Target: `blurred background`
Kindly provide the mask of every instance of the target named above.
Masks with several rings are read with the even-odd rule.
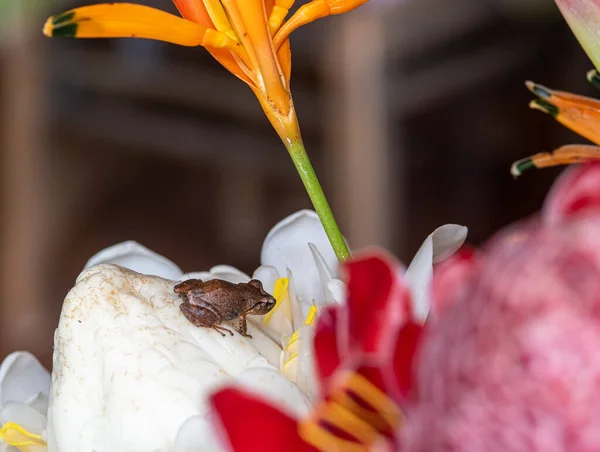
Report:
[[[224,262],[250,273],[259,263],[261,244],[268,230],[286,215],[311,206],[292,164],[250,90],[226,71],[201,48],[192,49],[142,40],[91,40],[45,39],[40,31],[46,16],[96,1],[0,0],[0,275],[0,358],[15,349],[28,349],[51,365],[52,338],[63,300],[88,258],[105,247],[131,238],[170,258],[185,271],[202,270]],[[307,148],[345,234],[354,249],[375,244],[389,248],[407,264],[428,233],[446,222],[469,226],[469,241],[477,246],[500,227],[538,210],[548,189],[560,170],[532,171],[515,182],[508,171],[513,159],[582,140],[545,115],[527,109],[531,94],[523,87],[526,78],[559,89],[594,95],[584,76],[591,66],[551,0],[376,0],[349,14],[321,20],[292,34],[293,67],[292,90]],[[170,0],[142,0],[138,2],[175,12]]]

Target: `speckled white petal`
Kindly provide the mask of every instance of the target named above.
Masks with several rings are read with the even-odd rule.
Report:
[[[323,296],[323,286],[314,283],[319,281],[319,271],[315,264],[311,251],[308,244],[313,243],[323,257],[323,261],[332,273],[335,278],[337,274],[338,264],[337,259],[319,219],[314,211],[302,210],[286,218],[276,225],[269,233],[264,242],[261,254],[261,264],[275,266],[280,275],[286,274],[286,269],[290,269],[294,275],[297,294],[301,302],[310,305],[313,299],[316,300]]]
[[[18,424],[30,432],[36,434],[40,435],[46,430],[46,416],[28,405],[20,402],[9,402],[0,407],[0,426],[8,422],[13,422]]]
[[[268,367],[255,367],[245,370],[239,377],[237,384],[250,391],[263,397],[267,400],[281,407],[287,412],[300,417],[307,415],[310,409],[311,405],[308,399],[302,392],[299,387],[284,377],[278,370]]]
[[[6,357],[0,366],[0,407],[9,401],[14,401],[26,403],[35,399],[39,393],[49,394],[50,386],[50,374],[39,362],[33,355],[28,352],[14,352]]]
[[[244,363],[252,363],[252,357],[260,357],[258,350],[246,339],[239,335],[223,337],[214,330],[194,327],[179,311],[180,300],[173,292],[174,281],[140,274],[112,265],[98,265],[82,273],[65,300],[55,340],[53,379],[48,412],[48,441],[52,451],[71,452],[94,450],[101,452],[140,452],[172,450],[178,430],[191,417],[205,415],[209,409],[206,396],[223,382],[231,382],[234,374],[242,373]]]
[[[345,303],[347,288],[346,284],[342,281],[338,279],[333,279],[327,283],[327,289],[331,295],[332,299],[339,304],[343,304]]]
[[[174,280],[178,280],[183,274],[180,268],[170,260],[152,251],[140,244],[134,241],[128,241],[106,248],[99,252],[89,259],[84,268],[87,269],[93,266],[101,264],[113,264],[121,266],[142,274],[158,276],[168,279]]]
[[[431,234],[426,239],[413,259],[404,276],[406,282],[412,293],[414,313],[417,320],[424,322],[429,312],[431,302],[429,290],[433,276],[433,264],[441,261],[450,256],[460,248],[466,239],[468,231],[467,227],[451,224],[447,224],[438,228]]]
[[[190,418],[183,424],[178,432],[172,452],[219,452],[227,450],[218,439],[212,424],[208,420],[207,416],[195,416]]]

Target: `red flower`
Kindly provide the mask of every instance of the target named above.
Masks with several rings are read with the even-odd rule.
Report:
[[[370,255],[345,264],[348,284],[347,306],[330,307],[320,314],[315,333],[314,344],[315,362],[320,383],[321,397],[308,418],[296,419],[257,397],[235,388],[227,388],[213,395],[211,399],[224,434],[235,452],[257,451],[366,451],[377,445],[390,445],[395,443],[395,434],[403,421],[402,408],[412,387],[411,364],[422,327],[413,321],[409,292],[397,275],[397,265],[388,258],[381,255]]]
[[[583,452],[599,450],[600,400],[600,163],[571,168],[551,191],[540,217],[513,226],[502,232],[477,253],[454,257],[440,266],[435,276],[434,294],[437,299],[432,317],[423,335],[415,375],[418,392],[405,409],[408,420],[402,433],[402,452],[440,451],[455,452],[481,451],[526,452],[558,451]]]

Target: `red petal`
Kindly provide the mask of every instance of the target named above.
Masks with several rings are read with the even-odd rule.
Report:
[[[297,423],[294,419],[256,397],[238,389],[226,388],[212,395],[210,401],[220,422],[221,430],[234,452],[278,452],[282,451],[299,452],[313,452],[317,450],[299,438]]]
[[[340,359],[337,341],[337,321],[338,313],[340,308],[335,306],[327,308],[319,313],[313,342],[314,352],[317,374],[321,383],[321,387],[324,387],[327,379],[333,374],[340,364]]]
[[[341,310],[340,323],[340,349],[343,355],[350,352],[355,356],[361,353],[379,356],[383,353],[391,353],[397,331],[407,321],[410,308],[410,300],[408,291],[397,277],[398,267],[392,260],[386,257],[381,253],[369,255],[363,258],[351,261],[345,265],[348,276],[348,285],[347,308]]]
[[[543,211],[543,218],[546,223],[553,224],[573,215],[592,210],[600,212],[600,162],[592,162],[577,167],[569,168],[561,178],[555,183],[548,196]]]
[[[398,394],[405,401],[413,385],[416,352],[418,348],[423,328],[422,326],[416,323],[410,322],[399,332],[394,352],[393,365],[393,374],[395,378],[393,382],[395,387],[390,389],[395,390],[394,398],[398,401]]]

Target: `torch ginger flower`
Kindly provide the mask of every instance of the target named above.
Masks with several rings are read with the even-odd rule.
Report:
[[[331,242],[338,259],[343,260],[349,258],[349,252],[304,148],[290,90],[291,66],[289,34],[301,26],[330,15],[343,14],[363,4],[368,0],[313,0],[303,5],[285,22],[287,15],[295,0],[173,0],[183,18],[144,5],[124,3],[110,3],[79,7],[49,18],[43,28],[45,36],[56,37],[97,38],[143,38],[163,41],[184,46],[203,46],[229,71],[248,85],[256,95],[266,115],[288,150]]]
[[[586,452],[600,450],[598,427],[600,423],[600,325],[598,321],[600,282],[600,163],[594,163],[574,168],[565,174],[551,191],[540,218],[513,227],[498,236],[482,251],[469,255],[456,255],[438,266],[434,287],[436,306],[422,337],[416,367],[415,402],[406,408],[407,423],[402,435],[402,452],[413,452],[441,450],[450,452],[485,451],[523,452],[554,451]]]

